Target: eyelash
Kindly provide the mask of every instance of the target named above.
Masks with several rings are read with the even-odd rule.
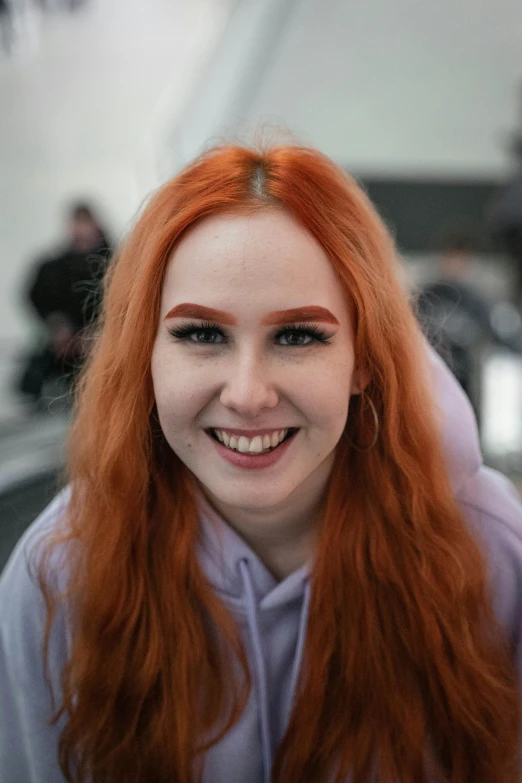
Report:
[[[181,341],[189,341],[192,334],[204,332],[208,334],[213,332],[219,334],[224,338],[222,342],[218,343],[204,342],[198,343],[202,345],[222,345],[228,342],[227,336],[220,325],[215,323],[205,322],[199,323],[191,322],[176,328],[169,329],[169,333],[175,338]],[[331,338],[321,329],[315,325],[307,325],[305,326],[296,324],[286,326],[279,330],[274,337],[276,340],[281,337],[290,334],[302,334],[312,337],[314,341],[324,344],[329,344]],[[305,346],[299,345],[284,345],[281,347],[306,347],[311,343],[307,343]],[[199,341],[193,340],[195,344]]]

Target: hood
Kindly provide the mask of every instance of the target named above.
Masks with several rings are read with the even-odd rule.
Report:
[[[246,608],[245,585],[240,566],[241,562],[247,564],[255,600],[261,611],[285,606],[302,597],[309,578],[310,564],[307,564],[279,582],[245,541],[222,518],[202,494],[198,497],[201,525],[199,548],[199,557],[208,581],[219,596],[235,613],[245,614]]]
[[[429,346],[429,356],[433,385],[433,396],[438,410],[440,433],[451,484],[456,496],[467,480],[475,474],[483,463],[476,420],[470,401],[444,362],[433,349]]]

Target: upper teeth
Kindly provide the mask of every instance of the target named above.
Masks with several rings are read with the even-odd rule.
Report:
[[[229,435],[226,431],[215,429],[213,431],[219,440],[227,447],[238,451],[242,453],[258,453],[276,447],[285,438],[288,433],[288,429],[275,431],[270,434],[258,435],[252,438],[248,438],[244,436]]]

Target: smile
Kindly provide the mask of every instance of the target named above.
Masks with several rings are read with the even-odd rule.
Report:
[[[209,431],[212,437],[228,449],[232,451],[244,454],[259,454],[268,453],[274,450],[282,443],[297,431],[294,427],[287,429],[275,430],[252,436],[240,435],[236,432],[232,433],[226,430],[220,429],[210,429]]]

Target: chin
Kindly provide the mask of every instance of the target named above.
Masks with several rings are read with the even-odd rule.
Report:
[[[293,491],[289,488],[268,492],[262,487],[240,487],[225,489],[223,486],[214,488],[205,484],[204,487],[211,499],[216,503],[234,508],[252,511],[268,511],[273,508],[276,508],[285,503],[290,497]]]

